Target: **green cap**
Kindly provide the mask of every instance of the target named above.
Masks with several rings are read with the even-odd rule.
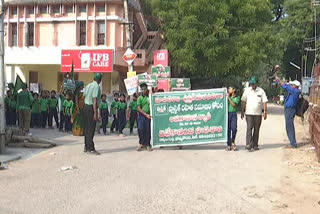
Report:
[[[84,86],[84,82],[82,81],[77,81],[76,83],[76,87],[79,88]]]
[[[12,83],[8,83],[8,88],[10,89],[14,89],[14,84]]]
[[[141,85],[140,83],[140,87],[141,89],[146,88],[148,87],[146,83],[142,83]]]
[[[97,81],[101,80],[102,78],[102,74],[100,73],[95,73],[94,76],[94,80]]]
[[[257,82],[258,82],[256,77],[254,76],[252,76],[249,81],[249,84],[257,84]]]

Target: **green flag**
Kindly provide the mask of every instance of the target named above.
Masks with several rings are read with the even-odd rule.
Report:
[[[15,84],[13,92],[14,97],[16,95],[17,95],[19,90],[22,89],[25,84],[21,79],[19,75],[17,75]]]

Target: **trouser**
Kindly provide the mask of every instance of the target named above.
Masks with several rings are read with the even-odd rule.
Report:
[[[94,151],[95,149],[93,140],[96,126],[96,121],[93,119],[94,115],[93,105],[85,105],[84,109],[84,113],[85,127],[84,134],[85,134],[84,138],[85,147],[87,151]]]
[[[126,119],[126,110],[118,110],[118,123],[119,123],[118,125],[119,133],[122,134],[127,122]]]
[[[64,127],[64,122],[65,124],[64,120],[65,122],[65,117],[63,111],[60,111],[60,117],[59,130],[62,131],[63,131]]]
[[[65,132],[73,131],[72,130],[71,116],[69,115],[64,115],[65,122],[64,120],[65,124],[64,125],[65,127]]]
[[[235,142],[236,135],[237,131],[237,113],[235,112],[229,112],[228,115],[228,136],[227,145],[230,146],[231,146],[231,144]]]
[[[247,128],[246,141],[246,146],[250,148],[258,148],[259,134],[260,129],[262,120],[262,116],[260,115],[246,115]],[[253,134],[252,132],[253,130]]]
[[[151,136],[151,120],[147,119],[144,115],[140,114],[139,113],[138,121],[138,125],[139,143],[142,145],[148,147],[146,146],[150,146]]]
[[[31,116],[31,127],[34,128],[39,128],[40,126],[40,113],[32,113]]]
[[[103,132],[105,135],[107,131],[108,119],[109,115],[109,111],[107,110],[101,110],[102,126]]]
[[[9,110],[7,110],[6,109],[5,114],[6,125],[9,125]]]
[[[118,126],[118,120],[115,114],[114,113],[113,118],[114,118],[112,122],[110,130],[112,131],[110,132],[113,132],[115,127],[117,133],[119,129]]]
[[[56,126],[59,127],[59,123],[58,116],[57,108],[50,108],[49,110],[48,121],[48,125],[49,127],[53,127],[53,117],[56,123]]]
[[[47,111],[42,111],[41,114],[40,118],[41,122],[41,128],[46,128],[47,123],[48,113]]]
[[[31,119],[31,113],[30,109],[22,109],[24,110],[19,110],[19,125],[20,129],[24,132],[29,132]]]
[[[16,110],[14,110],[10,109],[6,111],[6,121],[8,126],[14,126],[16,125],[17,117]]]
[[[295,146],[297,145],[296,141],[295,130],[294,121],[296,110],[295,108],[285,108],[284,112],[285,116],[285,123],[287,135],[291,146]]]
[[[137,120],[137,111],[132,111],[131,109],[130,116],[130,133],[134,133],[133,132],[134,125]]]

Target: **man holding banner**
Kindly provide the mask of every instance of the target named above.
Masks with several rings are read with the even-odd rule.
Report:
[[[138,127],[139,141],[139,145],[137,149],[137,151],[142,151],[143,147],[147,149],[147,151],[152,151],[151,144],[150,146],[151,136],[151,124],[150,107],[149,92],[146,83],[141,83],[140,87],[142,91],[142,95],[138,98],[137,102],[139,115],[138,120]]]

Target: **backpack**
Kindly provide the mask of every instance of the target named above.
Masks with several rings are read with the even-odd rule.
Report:
[[[300,97],[297,103],[296,108],[296,116],[303,117],[304,114],[307,110],[309,106],[309,102],[302,97]]]

